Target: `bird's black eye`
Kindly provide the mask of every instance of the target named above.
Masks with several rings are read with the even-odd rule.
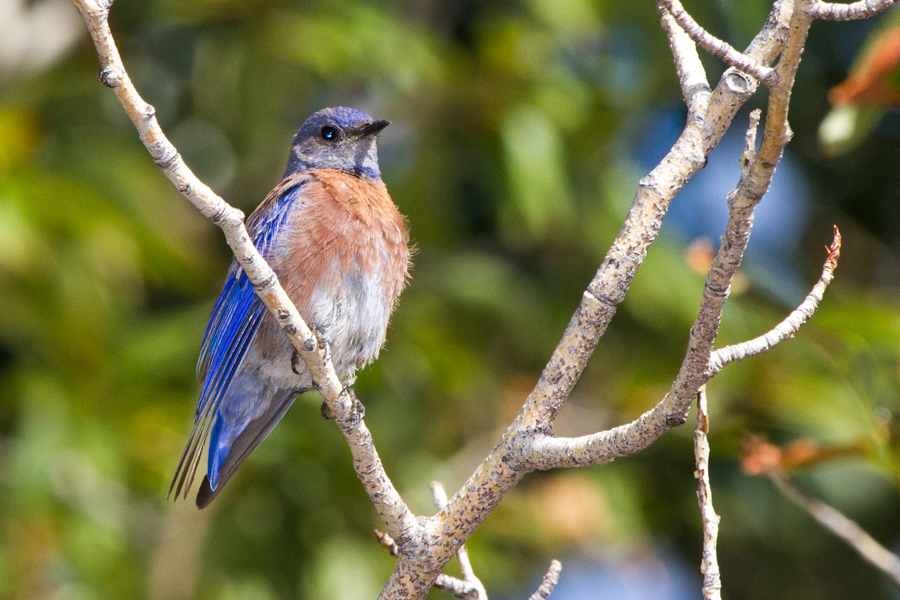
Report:
[[[327,141],[333,141],[339,138],[339,131],[335,127],[329,126],[325,126],[321,128],[320,134],[323,139]]]

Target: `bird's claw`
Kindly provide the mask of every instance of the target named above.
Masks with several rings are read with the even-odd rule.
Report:
[[[365,416],[365,407],[357,397],[351,387],[343,387],[343,393],[347,394],[352,400],[349,418],[354,423],[360,422]],[[321,406],[321,415],[327,420],[334,420],[334,415],[328,406],[327,402],[323,402]]]
[[[356,396],[352,388],[348,386],[344,388],[344,392],[348,394],[352,401],[351,412],[351,418],[354,423],[361,421],[365,416],[365,407]]]
[[[325,330],[314,324],[310,324],[310,329],[316,341],[318,348],[325,351],[325,356],[326,360],[331,360],[330,347],[325,336]],[[306,369],[305,363],[296,348],[294,347],[290,363],[292,371],[297,375],[303,376]],[[312,351],[314,347],[311,343],[305,347],[305,351]]]

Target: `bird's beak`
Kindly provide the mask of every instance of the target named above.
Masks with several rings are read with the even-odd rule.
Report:
[[[390,121],[386,120],[377,120],[368,124],[361,128],[360,133],[360,137],[366,137],[376,135],[389,125],[390,125]]]

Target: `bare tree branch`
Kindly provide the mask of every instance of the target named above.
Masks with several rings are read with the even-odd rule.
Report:
[[[327,348],[320,348],[315,337],[280,284],[275,274],[256,249],[245,228],[243,212],[229,205],[193,174],[157,122],[154,108],[141,98],[127,74],[108,25],[108,12],[111,2],[98,2],[94,0],[73,0],[89,29],[100,59],[99,77],[102,83],[113,90],[138,131],[140,138],[159,167],[185,197],[208,219],[221,228],[238,261],[261,299],[306,363],[314,381],[351,449],[357,474],[390,533],[397,539],[409,538],[419,528],[416,520],[385,473],[368,428],[354,408],[354,400],[342,384],[330,360]]]
[[[805,511],[823,526],[848,544],[867,561],[882,571],[895,585],[900,586],[900,558],[886,549],[866,532],[854,521],[850,519],[834,508],[808,494],[780,470],[772,470],[766,473],[782,492],[793,502]]]
[[[101,60],[100,80],[115,91],[155,161],[178,188],[207,217],[222,228],[231,247],[260,296],[305,361],[354,455],[354,468],[389,531],[379,536],[381,544],[397,553],[398,562],[380,597],[387,599],[422,598],[433,584],[461,597],[487,599],[485,591],[472,569],[463,543],[526,472],[537,469],[607,462],[646,447],[668,430],[685,422],[691,399],[712,375],[713,347],[732,278],[740,264],[749,237],[754,208],[768,188],[773,172],[791,135],[786,116],[792,87],[810,23],[824,3],[813,0],[776,0],[766,24],[743,54],[705,32],[685,11],[678,0],[658,0],[658,10],[674,56],[689,115],[687,126],[661,163],[640,181],[628,216],[519,415],[471,477],[448,502],[442,486],[432,488],[439,511],[433,518],[415,518],[387,477],[362,418],[354,411],[352,394],[343,387],[330,362],[327,348],[321,348],[250,239],[243,224],[243,214],[225,203],[193,175],[159,128],[153,109],[139,97],[125,71],[107,26],[108,4],[92,0],[73,0],[89,27]],[[729,220],[722,243],[707,277],[687,353],[671,390],[655,407],[630,424],[572,440],[552,437],[553,423],[630,286],[675,196],[701,168],[732,122],[736,113],[757,89],[756,77],[770,86],[769,105],[760,148],[755,150],[756,122],[752,122],[741,180],[728,198]],[[731,65],[711,93],[692,39]],[[554,560],[533,600],[547,597],[558,579],[560,565]],[[459,556],[463,581],[441,574],[453,555]],[[776,69],[770,66],[780,54],[781,58]]]
[[[845,21],[865,19],[873,17],[889,8],[895,4],[895,0],[862,0],[849,4],[841,4],[814,0],[805,8],[814,19],[836,21]]]
[[[695,475],[698,480],[698,499],[703,527],[703,544],[701,570],[703,576],[702,593],[705,600],[720,600],[722,586],[716,550],[720,517],[715,513],[712,501],[712,493],[709,478],[709,460],[710,450],[707,436],[709,431],[706,386],[700,388],[697,397],[697,425],[695,431],[694,451],[697,468]]]
[[[751,75],[771,87],[778,84],[778,79],[773,69],[762,64],[745,54],[741,53],[725,42],[710,34],[697,23],[684,9],[679,0],[658,0],[659,4],[667,11],[694,42],[727,64]]]
[[[536,447],[548,439],[546,433],[581,374],[597,342],[615,313],[659,228],[671,201],[691,177],[704,166],[708,155],[721,139],[739,109],[755,91],[755,80],[742,73],[727,70],[706,103],[702,94],[697,96],[704,119],[690,122],[665,158],[648,176],[641,180],[631,209],[609,253],[586,291],[561,340],[516,419],[490,454],[463,486],[434,518],[422,521],[426,530],[422,540],[439,540],[439,547],[430,552],[403,553],[382,593],[382,598],[420,598],[461,543],[470,535],[525,473],[538,467],[522,452],[523,442]],[[605,448],[606,461],[640,450],[671,428],[684,422],[684,411],[680,406],[663,403],[633,423],[597,435],[596,441]],[[793,14],[793,0],[777,0],[764,27],[748,47],[747,55],[763,63],[775,61],[787,38],[789,20]]]
[[[538,588],[529,598],[529,600],[545,600],[550,596],[558,582],[562,568],[562,564],[557,560],[552,560]]]
[[[710,362],[710,372],[714,375],[721,371],[727,364],[766,352],[785,340],[793,337],[800,327],[808,321],[816,311],[823,297],[825,289],[833,279],[833,273],[840,255],[841,237],[836,226],[833,241],[820,278],[814,287],[801,304],[785,319],[764,335],[742,343],[724,347],[714,352]]]
[[[754,149],[759,114],[752,114],[748,130],[744,160],[748,161],[737,187],[728,196],[729,215],[721,245],[708,272],[697,317],[691,331],[687,352],[675,381],[669,393],[652,409],[631,423],[610,430],[576,438],[558,438],[543,432],[533,436],[520,438],[514,455],[531,468],[544,469],[602,464],[643,449],[671,428],[683,424],[692,399],[700,387],[710,379],[709,366],[723,310],[729,295],[731,282],[740,264],[750,236],[753,212],[763,195],[774,172],[768,165],[762,165]],[[783,144],[787,144],[787,138],[780,138]]]

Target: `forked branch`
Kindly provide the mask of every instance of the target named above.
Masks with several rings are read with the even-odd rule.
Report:
[[[709,33],[695,21],[691,15],[685,11],[679,0],[658,0],[659,4],[669,13],[692,40],[711,54],[719,58],[727,64],[751,75],[771,87],[778,84],[779,80],[773,69],[760,63],[751,57],[740,52],[727,43]]]
[[[787,119],[790,94],[810,23],[815,18],[864,18],[893,3],[871,0],[841,8],[815,0],[776,0],[766,24],[743,54],[704,31],[685,11],[678,0],[658,0],[658,10],[672,50],[689,115],[687,125],[665,158],[640,182],[630,210],[615,241],[585,292],[562,338],[513,423],[463,487],[448,501],[442,487],[434,493],[440,510],[432,518],[415,518],[385,473],[369,433],[327,357],[246,233],[242,213],[227,204],[194,176],[158,125],[153,108],[141,99],[126,73],[107,24],[109,5],[102,0],[73,0],[88,25],[101,61],[100,80],[115,91],[152,157],[181,193],[222,230],[246,274],[307,365],[353,453],[355,470],[388,530],[380,541],[398,556],[397,564],[380,597],[393,599],[422,598],[435,583],[464,597],[487,598],[469,563],[463,543],[526,472],[537,469],[598,464],[639,451],[683,421],[696,391],[729,362],[756,353],[756,339],[734,348],[713,351],[722,311],[749,238],[754,209],[768,188],[773,172],[791,135]],[[623,299],[675,196],[702,167],[756,87],[755,77],[771,88],[762,142],[756,150],[756,121],[751,123],[743,173],[734,191],[728,196],[729,218],[722,244],[709,271],[687,353],[670,391],[657,405],[632,423],[581,438],[563,439],[552,436],[553,423]],[[694,44],[696,43],[740,71],[728,69],[711,93]],[[533,600],[546,599],[558,579],[560,566],[554,560]],[[441,573],[453,556],[459,556],[464,579],[449,578]],[[823,276],[816,305],[826,284]]]
[[[840,255],[841,241],[840,233],[835,225],[832,245],[828,249],[829,253],[823,268],[822,274],[819,280],[801,304],[784,320],[767,333],[751,340],[741,343],[724,347],[715,351],[710,362],[710,374],[714,375],[721,371],[727,364],[766,352],[785,340],[792,338],[796,333],[812,316],[816,311],[823,297],[825,289],[833,279],[833,273]]]

